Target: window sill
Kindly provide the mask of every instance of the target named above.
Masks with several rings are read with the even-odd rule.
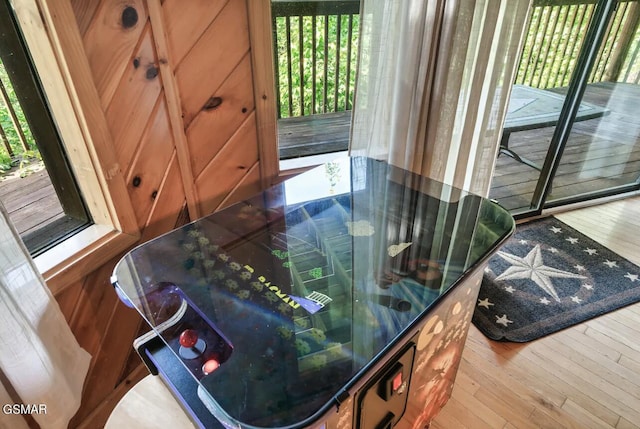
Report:
[[[298,170],[305,169],[333,161],[348,154],[348,151],[341,151],[324,154],[308,156],[283,160],[279,161],[279,165],[281,174],[287,175]]]
[[[54,295],[59,293],[74,282],[79,280],[94,271],[98,267],[138,241],[139,236],[126,234],[104,225],[93,225],[84,229],[53,248],[34,258],[35,265],[44,278],[49,288]]]

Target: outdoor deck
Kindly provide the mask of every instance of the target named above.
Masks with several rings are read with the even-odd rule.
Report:
[[[550,199],[560,198],[633,182],[640,176],[640,123],[636,117],[637,107],[640,103],[640,86],[632,84],[616,84],[607,82],[588,85],[583,101],[607,108],[609,113],[602,117],[576,122],[564,153],[563,161],[555,178]],[[280,153],[282,158],[304,156],[314,152],[327,141],[329,151],[346,150],[348,145],[350,112],[341,112],[325,117],[321,115],[284,119],[279,122]],[[509,210],[525,209],[529,206],[540,172],[505,155],[500,155],[497,161],[490,197],[496,199]],[[543,164],[555,127],[550,126],[526,131],[512,132],[509,142],[509,148],[539,165]],[[318,140],[325,130],[329,130],[327,140]]]
[[[583,101],[608,108],[610,113],[602,117],[575,123],[563,155],[562,162],[556,175],[549,200],[555,199],[634,182],[640,175],[640,123],[637,117],[637,108],[640,104],[640,86],[631,84],[596,83],[588,85]],[[540,172],[507,156],[502,155],[498,158],[490,193],[490,197],[496,199],[509,210],[525,209],[529,206]],[[547,127],[533,130],[511,133],[510,148],[539,165],[543,164],[555,127]]]
[[[348,150],[351,115],[351,111],[329,113],[278,119],[279,150],[281,159],[286,159]]]
[[[29,174],[22,179],[17,173],[4,177],[0,181],[0,200],[4,206],[17,230],[22,235],[26,235],[64,217],[64,213],[46,170],[43,169]]]

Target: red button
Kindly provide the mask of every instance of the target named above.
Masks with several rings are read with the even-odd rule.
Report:
[[[219,362],[215,359],[212,358],[205,362],[205,363],[202,368],[202,373],[203,371],[204,375],[208,375],[220,367],[220,366]]]
[[[198,340],[198,334],[195,330],[187,329],[181,333],[179,338],[179,342],[182,347],[189,348],[193,347],[197,344]]]
[[[394,377],[392,381],[392,391],[395,392],[401,387],[403,382],[402,377],[402,373],[400,370]]]

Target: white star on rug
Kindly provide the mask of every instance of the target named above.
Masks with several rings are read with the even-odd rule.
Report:
[[[565,240],[569,242],[572,244],[576,244],[579,240],[576,238],[570,237]]]
[[[549,248],[548,251],[554,254],[559,252],[558,251],[557,249],[552,247],[553,248]]]
[[[496,280],[527,279],[534,281],[537,285],[558,302],[560,302],[560,299],[551,280],[552,277],[561,278],[572,278],[585,279],[585,276],[580,275],[550,267],[544,265],[540,248],[540,245],[536,245],[525,257],[520,257],[500,251],[497,254],[512,265],[496,278]]]
[[[593,285],[587,284],[583,284],[582,287],[588,290],[592,290],[593,289]]]
[[[588,253],[590,255],[594,255],[598,253],[596,249],[588,248],[583,250],[585,251],[584,252]]]
[[[519,242],[519,243],[524,245],[528,243],[528,241],[523,239],[522,238]]]
[[[551,302],[545,297],[544,297],[540,299],[540,303],[545,304],[543,305],[547,305]]]
[[[508,319],[506,314],[505,314],[500,317],[499,318],[496,314],[496,323],[499,324],[504,325],[502,326],[508,327],[508,323],[509,324],[514,322]]]
[[[577,264],[579,265],[575,265],[574,268],[578,271],[584,271],[586,268],[584,266]]]
[[[484,307],[488,309],[489,309],[489,307],[494,305],[494,304],[490,302],[488,298],[487,298],[480,300],[479,298],[477,306],[480,307]]]
[[[508,286],[503,289],[507,292],[512,294],[516,289],[512,286],[508,285],[510,286]]]
[[[561,233],[562,231],[562,229],[558,227],[553,227],[553,225],[550,229],[553,233],[558,234],[556,233]]]
[[[607,260],[603,263],[606,265],[610,268],[616,267],[618,266],[616,261],[613,261]]]
[[[574,302],[578,304],[580,304],[582,301],[582,299],[577,296],[573,296],[572,295],[571,300]]]
[[[627,278],[633,282],[638,281],[639,277],[638,275],[627,272],[627,274],[623,277]]]

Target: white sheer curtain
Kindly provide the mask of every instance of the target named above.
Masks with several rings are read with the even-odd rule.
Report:
[[[520,50],[531,0],[362,0],[360,61],[352,130],[351,153],[389,160],[393,164],[483,195],[487,194],[496,157],[515,66]]]
[[[362,0],[359,68],[352,127],[351,154],[387,160],[392,164],[454,186],[487,196],[497,152],[514,70],[527,20],[530,0]],[[362,204],[354,200],[353,207],[366,207],[369,201],[387,202],[392,209],[353,214],[359,220],[365,219],[379,231],[380,240],[373,248],[386,249],[389,243],[410,243],[406,259],[427,260],[439,266],[438,258],[445,252],[458,252],[462,262],[470,228],[470,217],[478,210],[473,199],[462,200],[446,186],[439,188],[433,182],[417,183],[412,177],[388,177],[406,188],[383,185],[385,181],[368,195],[353,196],[365,200]],[[373,259],[353,261],[353,270],[369,274],[359,287],[362,294],[375,293],[377,280],[389,272],[407,272],[410,266],[401,259],[390,261],[390,268]],[[429,384],[412,386],[416,398],[424,401],[424,413],[416,418],[413,427],[425,427],[433,418],[450,388],[449,383],[436,390]],[[386,213],[415,213],[418,209],[439,219],[434,229],[422,228],[419,223],[406,225]],[[458,269],[441,266],[442,278],[459,275]],[[373,344],[373,338],[358,338],[354,346]],[[353,246],[370,246],[369,242],[361,241]],[[417,195],[411,190],[417,188],[426,193]],[[456,204],[442,204],[438,201],[450,201]]]
[[[33,411],[29,414],[43,428],[65,428],[79,407],[83,383],[89,366],[90,355],[79,346],[57,304],[37,270],[9,219],[4,207],[0,204],[0,405],[0,428],[14,429],[28,427],[21,413]]]

